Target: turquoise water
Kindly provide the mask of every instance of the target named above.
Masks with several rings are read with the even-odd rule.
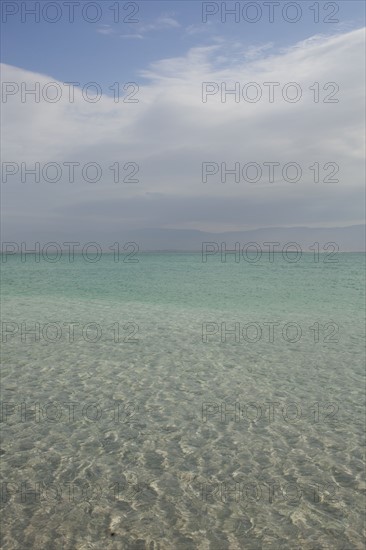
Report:
[[[138,263],[116,262],[111,254],[92,264],[77,254],[71,264],[65,256],[55,263],[14,256],[2,264],[2,468],[3,548],[96,549],[313,549],[360,549],[364,547],[363,517],[365,484],[362,451],[364,428],[364,254],[338,254],[336,263],[315,262],[313,254],[304,254],[298,262],[288,262],[279,254],[263,257],[256,263],[211,257],[204,264],[200,254],[137,254]]]

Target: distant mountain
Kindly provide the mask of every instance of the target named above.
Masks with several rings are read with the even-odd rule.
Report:
[[[309,248],[318,241],[320,253],[326,243],[333,242],[339,245],[339,251],[350,252],[362,252],[366,251],[365,242],[365,234],[366,230],[364,225],[355,225],[347,227],[319,228],[298,227],[288,228],[262,228],[253,230],[222,232],[218,233],[184,229],[145,228],[134,230],[119,229],[117,232],[103,231],[101,235],[99,226],[93,233],[89,228],[80,227],[75,231],[70,231],[65,227],[61,234],[58,228],[50,228],[45,239],[43,230],[33,230],[24,235],[20,228],[15,234],[3,234],[3,243],[12,241],[17,243],[26,242],[26,246],[31,250],[35,247],[34,243],[41,242],[41,247],[48,242],[57,242],[64,250],[63,242],[78,242],[82,245],[75,247],[78,252],[85,243],[95,242],[99,244],[101,248],[107,251],[112,244],[118,241],[122,252],[124,243],[133,242],[138,244],[140,251],[162,251],[201,252],[203,243],[217,243],[218,247],[225,242],[227,251],[235,248],[235,243],[239,243],[241,249],[250,242],[258,243],[264,252],[269,249],[262,243],[269,242],[277,242],[281,244],[274,250],[280,252],[286,243],[294,242],[299,244],[303,252],[310,252]]]
[[[309,251],[309,247],[318,241],[321,252],[323,245],[329,242],[338,243],[340,251],[349,252],[365,252],[365,225],[355,225],[341,228],[311,228],[305,227],[283,228],[264,228],[253,230],[216,233],[212,233],[195,230],[161,229],[154,228],[123,232],[123,242],[134,241],[138,244],[141,251],[202,251],[202,242],[222,243],[226,243],[227,250],[234,249],[235,243],[239,242],[241,248],[252,241],[262,246],[264,242],[279,242],[280,246],[274,249],[280,251],[286,243],[295,242],[299,244],[304,252]],[[263,251],[269,248],[263,247]]]

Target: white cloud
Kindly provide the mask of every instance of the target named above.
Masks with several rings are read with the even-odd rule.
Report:
[[[135,33],[131,33],[125,34],[120,36],[125,39],[143,39],[148,33],[158,31],[175,29],[181,26],[177,20],[169,14],[163,14],[158,17],[149,23],[141,24],[134,25]]]
[[[115,30],[110,26],[112,25],[104,24],[102,25],[96,29],[97,33],[107,35],[115,34]]]
[[[244,54],[246,59],[251,60],[258,58],[265,52],[272,49],[274,45],[273,43],[267,43],[257,46],[252,46],[246,49],[245,54]]]
[[[126,39],[144,39],[144,36],[141,34],[123,34],[125,35],[120,35],[121,38]]]
[[[161,15],[152,22],[143,25],[139,25],[139,31],[142,32],[153,31],[166,29],[177,28],[181,26],[178,21],[172,17],[168,15]]]
[[[147,34],[151,32],[163,30],[167,30],[177,28],[181,26],[175,18],[168,14],[163,14],[158,17],[149,23],[141,24],[134,24],[129,27],[136,32],[131,32],[124,34],[120,34],[119,36],[124,39],[144,39]],[[104,24],[99,26],[96,30],[99,34],[108,35],[115,35],[117,31],[110,25]]]

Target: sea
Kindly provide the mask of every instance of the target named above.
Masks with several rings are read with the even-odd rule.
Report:
[[[319,253],[315,251],[300,254],[267,253],[245,257],[165,252],[114,253],[62,255],[9,254],[2,258],[1,447],[2,548],[6,550],[34,548],[45,550],[146,550],[360,550],[364,548],[365,478],[364,474],[365,392],[365,255],[356,253]]]

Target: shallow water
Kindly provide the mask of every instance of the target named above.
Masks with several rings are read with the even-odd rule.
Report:
[[[315,262],[312,253],[293,263],[276,254],[272,263],[266,254],[256,264],[211,258],[204,264],[200,254],[171,254],[138,254],[139,263],[115,262],[112,255],[104,255],[98,263],[88,263],[79,255],[71,264],[66,257],[55,263],[10,257],[2,266],[3,293],[2,306],[3,335],[2,356],[2,548],[7,549],[41,548],[50,549],[266,549],[360,549],[364,547],[363,518],[365,483],[361,449],[364,430],[364,255],[339,253],[337,263]]]

